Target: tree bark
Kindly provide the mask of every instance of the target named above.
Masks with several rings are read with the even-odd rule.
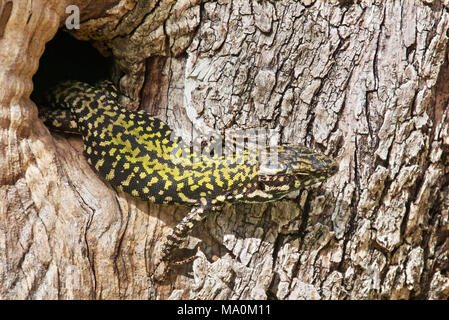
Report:
[[[260,127],[277,131],[283,144],[303,144],[334,157],[340,162],[339,172],[327,181],[304,190],[284,201],[271,204],[226,205],[222,213],[212,215],[193,233],[185,247],[193,248],[200,243],[199,258],[192,264],[177,268],[164,283],[151,278],[164,238],[190,208],[150,204],[115,191],[92,171],[82,155],[82,140],[50,132],[37,117],[37,107],[29,98],[33,88],[32,80],[45,44],[65,22],[67,1],[54,0],[0,1],[0,299],[179,299],[447,299],[449,295],[449,92],[448,47],[449,3],[445,1],[191,1],[153,0],[79,1],[82,21],[80,29],[71,31],[77,39],[90,40],[101,53],[114,56],[115,82],[141,108],[165,121],[180,135],[189,140],[197,132],[206,134],[214,130]]]

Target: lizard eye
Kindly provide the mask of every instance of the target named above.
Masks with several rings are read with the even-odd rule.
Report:
[[[281,164],[276,162],[267,161],[260,164],[260,166],[259,171],[260,175],[274,176],[285,172],[287,168],[286,165]]]
[[[274,181],[276,180],[275,176],[271,175],[260,175],[258,180],[257,189],[263,191],[268,191],[271,189],[273,182]]]

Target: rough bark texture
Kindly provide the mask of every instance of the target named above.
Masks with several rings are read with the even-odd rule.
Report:
[[[122,91],[141,102],[142,108],[168,122],[182,136],[189,138],[195,130],[206,134],[214,129],[261,127],[278,130],[283,143],[301,143],[339,159],[340,172],[325,183],[300,192],[296,198],[273,204],[227,206],[222,213],[210,217],[191,237],[187,247],[193,248],[201,240],[200,258],[190,265],[177,269],[165,283],[154,282],[150,277],[162,243],[169,230],[188,212],[189,208],[149,204],[116,192],[93,173],[81,154],[82,142],[78,138],[51,134],[37,117],[37,108],[29,99],[34,74],[45,45],[64,22],[66,1],[53,0],[0,1],[0,299],[37,298],[92,298],[287,299],[410,298],[447,299],[449,295],[449,137],[448,2],[439,1],[299,1],[219,1],[215,2],[156,0],[79,1],[83,24],[74,34],[78,39],[90,39],[103,54],[112,54],[115,59],[116,77]]]

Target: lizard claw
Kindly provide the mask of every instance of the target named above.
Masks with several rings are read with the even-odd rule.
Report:
[[[156,267],[151,276],[156,282],[164,282],[167,278],[167,277],[171,270],[170,266],[168,263],[161,261],[156,266]]]

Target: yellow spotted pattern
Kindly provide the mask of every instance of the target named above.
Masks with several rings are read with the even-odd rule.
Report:
[[[209,210],[215,211],[222,203],[230,201],[258,202],[279,200],[292,191],[325,179],[336,172],[337,164],[331,159],[302,146],[278,147],[276,161],[260,160],[262,155],[273,155],[272,150],[248,150],[228,156],[220,155],[200,154],[192,152],[190,146],[172,134],[172,130],[162,121],[144,112],[131,112],[119,106],[118,93],[114,87],[106,82],[95,86],[80,82],[68,81],[61,84],[48,92],[46,99],[49,108],[40,110],[40,115],[47,125],[55,130],[81,134],[84,144],[84,154],[91,167],[114,187],[142,199],[158,203],[177,203],[194,205],[192,211],[175,228],[163,248],[164,257],[168,257],[173,248],[177,247],[192,229],[196,222],[202,219]]]

